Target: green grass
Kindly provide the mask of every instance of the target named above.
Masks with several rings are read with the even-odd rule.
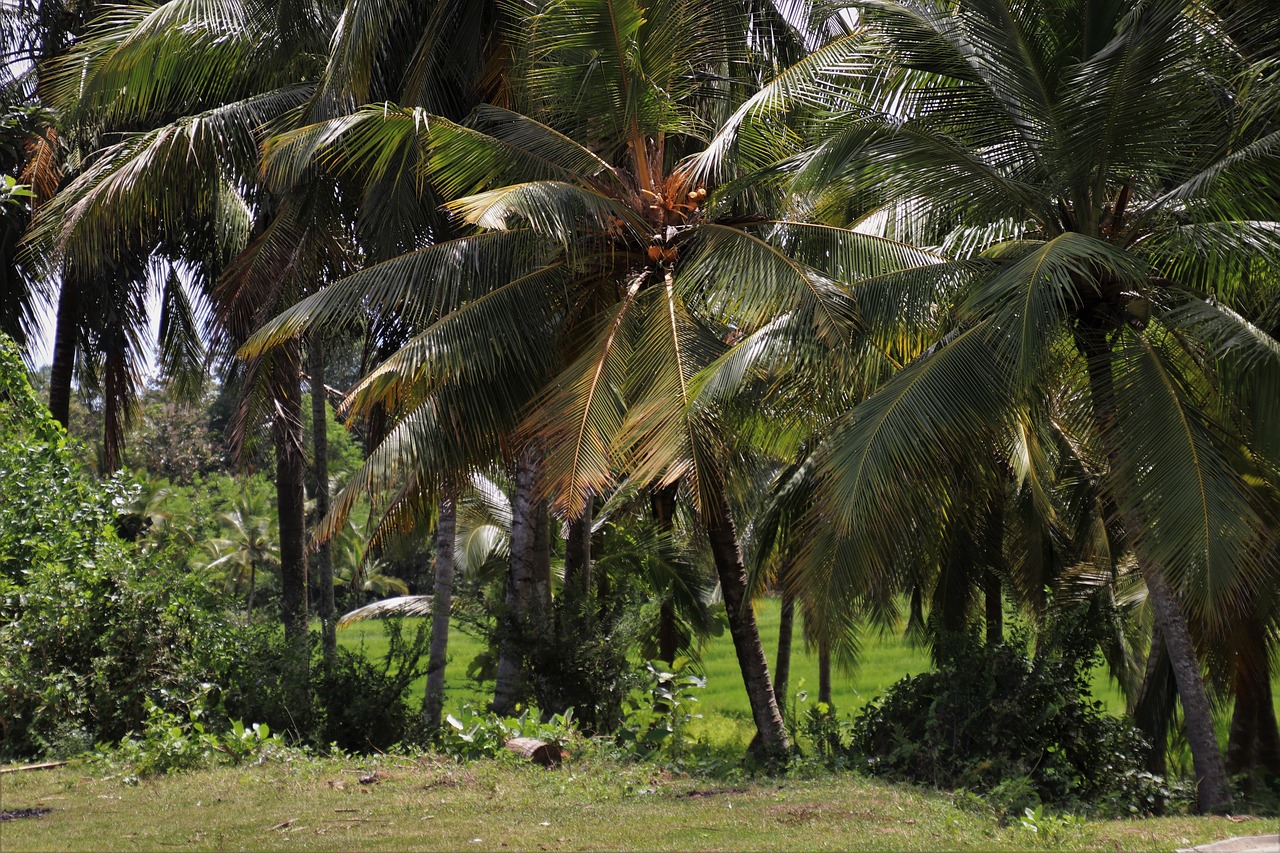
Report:
[[[808,778],[744,778],[723,782],[674,777],[652,766],[573,758],[557,771],[493,760],[460,766],[436,755],[415,758],[381,757],[373,761],[299,759],[191,772],[130,784],[85,765],[0,775],[0,809],[49,808],[42,818],[0,822],[0,850],[276,849],[557,850],[1055,849],[1169,850],[1238,835],[1256,835],[1275,830],[1270,821],[1183,817],[1130,821],[1090,821],[1047,837],[1017,826],[1002,828],[993,816],[958,810],[945,795],[843,775]],[[375,784],[359,782],[376,768],[381,776]]]
[[[748,741],[754,731],[744,686],[731,639],[727,632],[711,640],[703,651],[702,667],[708,681],[705,690],[695,691],[703,718],[692,726],[690,734],[717,743],[724,741]],[[837,670],[833,673],[833,701],[840,714],[845,715],[861,707],[903,677],[926,671],[930,665],[928,650],[914,647],[902,638],[870,630],[863,636],[861,660],[855,671],[848,675]],[[482,706],[491,696],[491,685],[479,686],[465,677],[467,664],[485,648],[479,641],[456,628],[451,632],[446,707],[457,708],[466,700]],[[797,695],[806,692],[808,704],[816,702],[818,683],[817,656],[805,652],[798,625],[794,639],[789,695],[798,708]],[[380,657],[388,648],[380,622],[360,622],[339,631],[340,642],[351,648],[363,646],[366,655]],[[775,662],[781,608],[778,599],[768,598],[762,601],[756,614],[771,668]],[[1122,714],[1125,707],[1123,696],[1100,667],[1094,676],[1094,693],[1112,713]],[[420,679],[410,688],[414,697],[421,697],[425,679]]]

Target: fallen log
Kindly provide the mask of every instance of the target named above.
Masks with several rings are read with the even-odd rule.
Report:
[[[527,759],[532,763],[545,767],[559,766],[564,757],[564,753],[558,745],[548,743],[532,738],[519,737],[508,740],[505,744],[506,748]]]
[[[67,765],[70,762],[65,761],[55,761],[14,767],[0,768],[0,774],[31,770],[42,770],[51,769]]]

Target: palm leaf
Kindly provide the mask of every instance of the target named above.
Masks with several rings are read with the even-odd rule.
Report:
[[[1241,605],[1263,576],[1261,554],[1267,528],[1245,493],[1233,447],[1210,421],[1179,377],[1184,371],[1171,362],[1158,334],[1125,332],[1117,355],[1115,443],[1118,449],[1115,468],[1109,475],[1126,519],[1136,520],[1140,528],[1126,531],[1141,556],[1163,570],[1192,614],[1211,623],[1232,611],[1227,605]]]
[[[431,615],[433,597],[425,595],[406,596],[387,598],[350,611],[339,618],[336,624],[338,628],[345,628],[359,621],[395,617],[423,617]]]

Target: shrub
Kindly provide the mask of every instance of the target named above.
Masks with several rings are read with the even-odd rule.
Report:
[[[382,622],[388,641],[388,650],[380,662],[372,662],[361,652],[339,648],[337,663],[332,673],[325,673],[318,661],[314,667],[314,690],[319,712],[317,743],[334,745],[351,752],[383,751],[415,734],[419,722],[407,696],[409,685],[425,671],[423,657],[429,641],[429,620],[418,620],[418,628],[412,636],[406,636],[402,619],[387,619]]]
[[[1137,729],[1104,713],[1100,702],[1091,701],[1088,686],[1089,660],[1050,655],[1029,658],[1023,642],[989,647],[967,637],[942,644],[937,671],[903,679],[854,717],[849,753],[868,773],[944,788],[965,788],[985,794],[1003,816],[1018,815],[1043,803],[1060,809],[1089,805],[1115,811],[1160,812],[1167,804],[1162,780],[1140,772],[1148,747]]]
[[[560,596],[554,603],[554,614],[551,631],[528,644],[527,669],[533,704],[550,714],[572,710],[583,729],[591,733],[614,732],[622,718],[624,699],[640,679],[626,653],[635,641],[634,624],[626,619],[621,597],[616,598],[603,614],[595,612],[595,602],[579,602],[568,596]]]
[[[445,724],[437,734],[439,745],[443,751],[461,760],[490,759],[513,755],[504,748],[507,741],[517,737],[533,738],[560,747],[569,742],[576,733],[572,711],[545,717],[533,708],[526,708],[517,716],[501,717],[491,712],[476,709],[471,703],[465,703],[458,711],[447,715]]]
[[[388,657],[379,664],[345,653],[332,674],[315,665],[309,702],[302,708],[290,686],[289,652],[279,625],[245,624],[187,563],[185,547],[174,541],[141,547],[118,536],[116,522],[136,497],[136,488],[120,477],[101,483],[81,470],[65,433],[35,398],[13,345],[0,337],[0,757],[58,756],[81,753],[97,742],[143,744],[161,769],[178,769],[190,756],[184,751],[201,740],[195,724],[216,731],[243,719],[310,741],[357,750],[386,747],[404,738],[413,720],[404,696],[426,643],[425,627],[412,641],[401,639],[397,622]],[[201,719],[175,724],[165,714],[186,720],[198,701]],[[145,732],[141,742],[130,733]]]
[[[624,719],[615,739],[634,757],[643,758],[655,755],[678,758],[689,746],[684,731],[688,723],[701,715],[693,713],[698,699],[693,690],[706,688],[706,679],[689,672],[690,660],[679,657],[668,670],[663,662],[652,662],[646,665],[647,686],[630,691],[624,706]]]

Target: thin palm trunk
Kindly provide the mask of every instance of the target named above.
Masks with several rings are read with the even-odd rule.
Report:
[[[74,283],[64,279],[59,295],[50,377],[49,406],[52,416],[65,428],[69,428],[69,413],[71,392],[77,348],[77,294]]]
[[[1280,774],[1280,741],[1272,698],[1270,664],[1263,627],[1255,620],[1248,620],[1238,630],[1233,688],[1235,699],[1227,753],[1227,767],[1230,775],[1246,775],[1246,785],[1252,785],[1257,774]]]
[[[1137,698],[1133,706],[1132,715],[1136,724],[1151,743],[1151,751],[1147,763],[1147,771],[1163,776],[1166,771],[1166,747],[1176,699],[1176,685],[1160,631],[1156,629],[1153,633],[1145,667],[1144,678]]]
[[[778,645],[774,678],[774,690],[775,700],[780,709],[785,709],[792,653],[792,646],[794,627],[795,597],[790,588],[784,586],[781,605]]]
[[[1176,680],[1198,785],[1198,808],[1203,813],[1224,813],[1230,806],[1232,797],[1222,753],[1214,731],[1211,709],[1188,624],[1175,591],[1169,584],[1162,569],[1138,553],[1138,565],[1147,586],[1149,602]],[[1120,453],[1114,438],[1115,398],[1110,345],[1103,330],[1086,328],[1077,334],[1081,352],[1086,357],[1093,419],[1113,472],[1120,469]],[[1141,520],[1119,513],[1118,502],[1108,493],[1104,493],[1104,511],[1109,518],[1118,517],[1131,537],[1141,529]]]
[[[538,507],[534,494],[537,480],[537,453],[531,448],[525,448],[517,459],[512,507],[512,524],[509,565],[506,588],[504,620],[492,709],[499,714],[512,713],[519,696],[523,672],[524,651],[528,640],[528,618],[534,601],[535,547]]]
[[[565,591],[580,601],[585,602],[592,586],[592,565],[591,540],[593,519],[594,499],[589,497],[585,502],[582,513],[569,523],[565,554],[565,576],[564,581]]]
[[[997,645],[1003,642],[1003,612],[1002,585],[1000,577],[992,569],[987,569],[984,574],[984,598],[986,641],[987,645]]]
[[[818,701],[825,704],[830,708],[834,707],[832,691],[832,657],[829,641],[824,639],[819,641],[818,655],[819,679]]]
[[[315,516],[317,524],[327,515],[330,506],[329,465],[327,434],[328,408],[325,386],[326,363],[323,339],[319,333],[311,335],[308,348],[308,364],[310,379],[312,422],[313,475],[315,480]],[[337,661],[336,616],[331,548],[330,542],[324,541],[317,544],[313,557],[318,587],[318,608],[321,626],[323,662],[326,672],[332,672]]]
[[[536,505],[531,557],[532,583],[530,608],[528,622],[533,635],[540,639],[546,636],[552,621],[552,588],[550,522],[549,506],[547,500],[539,500]]]
[[[256,562],[250,562],[250,584],[246,602],[246,623],[251,621],[256,588]]]
[[[775,761],[782,759],[790,749],[790,744],[775,697],[764,650],[754,613],[747,595],[746,573],[743,565],[730,509],[724,497],[717,493],[713,511],[705,521],[708,537],[726,608],[731,633],[757,731],[759,748],[766,760]]]
[[[983,575],[984,609],[987,645],[999,645],[1003,640],[1003,607],[1002,582],[1004,526],[1004,490],[998,487],[995,491],[985,527],[986,538],[985,545],[987,568]]]
[[[305,550],[305,515],[304,460],[302,445],[300,348],[295,340],[277,350],[273,363],[273,383],[278,410],[273,429],[276,458],[276,483],[281,569],[281,592],[282,614],[287,643],[296,655],[304,655],[306,647],[308,608],[308,574]]]
[[[679,639],[675,606],[670,591],[661,591],[662,598],[659,610],[658,641],[658,659],[673,664],[678,651]],[[651,510],[652,516],[662,534],[669,537],[673,532],[677,493],[677,486],[673,484],[653,491],[651,498]]]
[[[432,624],[423,710],[423,720],[427,731],[434,732],[440,728],[443,710],[445,679],[455,565],[456,525],[456,501],[452,495],[441,499],[435,547],[435,569],[432,608]]]

